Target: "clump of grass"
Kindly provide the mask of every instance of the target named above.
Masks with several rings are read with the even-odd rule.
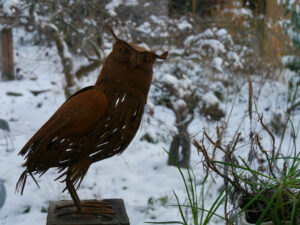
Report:
[[[226,218],[222,216],[217,214],[216,212],[224,201],[225,197],[225,189],[220,193],[209,208],[205,210],[205,204],[204,200],[205,200],[204,194],[205,190],[205,184],[208,178],[208,174],[206,174],[201,184],[200,191],[197,185],[197,180],[192,168],[186,168],[187,175],[184,175],[183,169],[181,169],[177,164],[177,168],[184,184],[185,191],[187,202],[187,204],[182,204],[178,197],[175,191],[173,189],[173,193],[176,199],[176,204],[169,207],[177,207],[181,217],[181,221],[177,221],[173,220],[161,222],[146,222],[153,224],[177,224],[188,225],[192,224],[197,225],[207,225],[212,219],[215,216],[222,220],[226,220]],[[190,224],[188,216],[184,213],[187,209],[191,218],[192,218],[192,222]]]
[[[225,150],[220,141],[215,141],[205,133],[203,137],[213,144],[214,148],[224,152],[226,160],[223,161],[210,157],[204,141],[198,142],[194,141],[194,144],[199,152],[204,156],[204,168],[207,168],[207,172],[214,172],[223,178],[227,189],[232,189],[232,192],[226,196],[225,205],[225,216],[228,220],[227,206],[227,197],[230,197],[231,202],[239,200],[239,205],[240,209],[230,220],[236,219],[242,212],[246,212],[246,216],[249,222],[260,224],[266,221],[271,221],[276,224],[285,224],[286,220],[292,225],[300,221],[300,188],[299,184],[300,178],[300,152],[297,152],[295,131],[291,120],[292,134],[294,146],[294,152],[293,156],[285,156],[281,154],[275,154],[275,137],[264,123],[262,117],[259,117],[261,128],[271,137],[271,146],[269,150],[265,149],[261,142],[262,137],[256,132],[253,136],[252,149],[256,149],[260,152],[255,154],[259,167],[254,169],[252,164],[240,157],[238,161],[234,155],[240,135],[238,134],[231,148]],[[262,167],[265,169],[260,169]]]

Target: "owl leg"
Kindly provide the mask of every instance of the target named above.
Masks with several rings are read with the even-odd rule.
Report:
[[[66,187],[68,190],[70,194],[73,201],[73,204],[68,204],[56,207],[57,210],[68,208],[72,209],[58,214],[58,216],[73,215],[73,214],[84,215],[99,215],[108,217],[112,217],[113,213],[114,215],[115,213],[112,209],[112,208],[108,203],[96,201],[80,202],[80,200],[74,187],[74,186],[69,178],[67,176],[66,181]],[[76,210],[73,210],[75,206]]]

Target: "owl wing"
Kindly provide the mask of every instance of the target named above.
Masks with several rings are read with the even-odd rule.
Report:
[[[103,115],[107,108],[107,101],[106,97],[102,91],[96,89],[92,86],[93,87],[88,87],[81,90],[76,93],[67,100],[53,115],[37,132],[28,142],[19,153],[20,155],[24,155],[30,150],[35,148],[35,145],[41,145],[50,144],[46,142],[48,142],[58,137],[61,139],[64,138],[74,138],[79,137],[87,133],[90,129],[94,127],[97,122]]]

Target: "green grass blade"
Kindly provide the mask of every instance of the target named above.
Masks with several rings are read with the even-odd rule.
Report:
[[[270,200],[269,199],[268,203],[265,208],[262,212],[258,220],[257,220],[256,224],[260,224],[262,223],[264,218],[266,214],[270,208],[276,196],[277,196],[278,190],[276,190],[276,192],[272,194],[272,196]],[[276,219],[277,221],[277,218]]]
[[[270,180],[272,180],[276,182],[278,182],[278,180],[272,177],[266,175],[257,171],[250,169],[250,170],[246,167],[241,166],[239,165],[226,162],[220,161],[213,161],[216,163],[229,166],[232,166],[238,169],[240,169],[251,172],[253,174],[259,175]]]
[[[296,217],[297,201],[295,198],[293,202],[293,207],[290,220],[290,225],[293,225],[296,218],[294,217]]]
[[[178,204],[178,208],[180,212],[181,217],[183,221],[183,223],[181,224],[188,225],[187,222],[187,221],[182,210],[178,197],[175,192],[174,190],[173,192],[175,197]]]
[[[213,215],[217,215],[216,216],[218,215],[215,213],[220,206],[223,202],[225,198],[225,194],[224,197],[223,195],[225,192],[225,188],[219,195],[215,201],[213,203],[211,207],[208,211],[208,215],[206,217],[205,222],[204,220],[203,225],[207,224],[211,219]],[[224,217],[221,218],[225,219]]]

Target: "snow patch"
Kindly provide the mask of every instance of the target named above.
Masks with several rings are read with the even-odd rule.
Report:
[[[144,22],[144,23],[140,25],[135,29],[139,31],[140,31],[144,33],[151,33],[152,31],[151,26],[149,22]]]
[[[211,105],[219,104],[219,101],[217,97],[215,96],[213,92],[209,92],[203,95],[203,100],[206,104]]]
[[[178,86],[179,80],[174,76],[170,74],[165,74],[160,81],[166,83],[166,84],[170,84],[174,86]]]
[[[115,9],[121,5],[122,4],[122,0],[111,0],[105,7],[105,8],[109,13],[111,16],[115,16],[117,15],[115,11]]]
[[[219,29],[216,33],[217,36],[221,37],[227,35],[228,33],[226,29]]]
[[[200,47],[202,48],[206,46],[211,48],[212,49],[213,49],[215,55],[219,54],[218,53],[218,52],[225,53],[226,51],[225,47],[219,40],[213,39],[203,39],[205,40],[200,40],[199,43]]]
[[[212,66],[219,72],[223,72],[223,66],[222,68],[223,60],[223,59],[219,57],[215,57],[212,61]]]
[[[177,26],[180,30],[191,29],[192,29],[192,25],[185,20],[181,21],[181,22],[177,24]]]
[[[172,104],[175,110],[177,111],[186,107],[187,106],[185,101],[181,99],[177,99],[174,101],[172,101]]]
[[[4,14],[11,16],[16,13],[15,9],[13,8],[19,8],[21,4],[19,0],[2,0],[1,3],[2,3],[2,7]]]

